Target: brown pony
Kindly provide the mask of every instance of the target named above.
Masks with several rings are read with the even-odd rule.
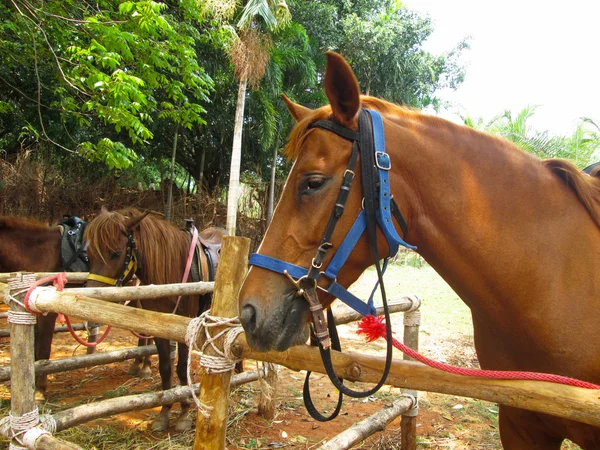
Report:
[[[272,222],[259,249],[258,253],[309,268],[334,206],[353,145],[349,141],[325,129],[310,126],[323,118],[356,132],[361,108],[379,111],[383,119],[386,147],[391,159],[390,190],[407,224],[407,233],[394,221],[397,232],[418,251],[470,307],[473,317],[475,345],[481,366],[487,369],[547,372],[573,377],[595,383],[600,383],[600,328],[597,317],[600,310],[600,179],[582,174],[570,163],[558,160],[541,161],[499,138],[369,97],[361,96],[356,78],[342,56],[329,52],[324,86],[331,105],[313,111],[284,99],[297,124],[291,134],[286,154],[296,159]],[[240,294],[240,314],[249,344],[258,350],[283,349],[306,342],[309,305],[286,276],[256,266],[251,268]],[[559,450],[565,437],[586,449],[600,449],[600,428],[538,413],[501,406],[499,421],[503,448],[514,450]],[[363,176],[357,172],[345,209],[332,238],[333,250],[324,258],[325,268],[361,209]],[[364,234],[337,276],[337,282],[348,287],[373,262]],[[388,256],[388,245],[378,229],[378,255]],[[327,307],[333,300],[330,295],[319,292],[320,302]]]
[[[36,272],[59,272],[69,269],[63,266],[65,257],[61,252],[61,233],[58,227],[50,227],[40,222],[28,218],[0,216],[0,272],[4,273],[21,271]],[[35,340],[35,360],[46,360],[50,358],[55,325],[57,314],[53,313],[37,316]],[[133,361],[129,370],[129,375],[138,375],[143,378],[150,377],[150,355],[143,358],[137,358]],[[36,388],[38,396],[44,397],[47,390],[47,374],[38,374],[36,378]],[[137,345],[146,345],[141,340]]]
[[[61,256],[61,235],[58,227],[50,227],[40,222],[26,218],[0,216],[0,273],[21,271],[38,272],[58,272],[63,270]],[[50,313],[46,315],[39,315],[37,319],[35,342],[35,360],[49,359],[50,355],[55,323],[57,314]],[[36,387],[43,396],[47,388],[47,375],[36,375]]]
[[[135,269],[127,270],[124,279],[125,283],[135,273],[143,284],[181,283],[190,247],[190,232],[180,230],[168,222],[154,215],[143,214],[133,208],[112,212],[104,210],[90,222],[85,231],[85,237],[88,242],[88,255],[90,263],[90,274],[94,279],[88,280],[87,286],[102,286],[102,282],[97,280],[106,277],[108,284],[115,284],[116,279],[123,275],[131,236],[135,241],[137,264]],[[181,299],[175,311],[176,298],[141,300],[142,308],[165,313],[174,313],[194,318],[208,306],[210,296],[188,296]],[[159,369],[163,390],[170,389],[172,372],[169,339],[155,338],[159,359]],[[178,352],[177,375],[182,384],[188,384],[186,375],[188,349],[185,344],[179,343]],[[171,404],[163,407],[151,426],[152,431],[163,431],[168,428]],[[176,431],[185,431],[192,427],[193,422],[189,412],[189,402],[181,402],[182,411],[176,425]]]

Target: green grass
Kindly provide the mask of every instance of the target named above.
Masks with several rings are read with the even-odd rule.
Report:
[[[443,334],[472,336],[473,334],[470,310],[444,280],[426,263],[419,266],[390,263],[384,277],[386,292],[389,301],[408,295],[417,295],[421,300],[422,325],[421,330],[425,332],[443,331]],[[376,270],[371,266],[352,287],[351,291],[363,299],[367,299],[377,279]],[[376,303],[381,304],[381,297],[378,292],[375,297]]]

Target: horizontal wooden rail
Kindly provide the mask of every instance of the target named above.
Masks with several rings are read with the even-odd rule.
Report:
[[[416,362],[403,361],[399,354],[393,363],[387,384],[399,387],[476,398],[533,411],[542,412],[600,427],[600,390],[592,390],[537,381],[505,380],[495,380],[460,376],[436,370]],[[51,295],[48,289],[37,288],[32,295],[40,312],[56,312],[79,317],[88,320],[178,341],[184,341],[189,319],[181,316],[153,312],[84,297],[63,294]],[[260,360],[283,365],[293,370],[308,370],[324,373],[318,349],[304,345],[294,347],[284,352],[256,352],[246,344],[245,335],[241,334],[231,348],[237,357]],[[384,358],[356,354],[332,352],[334,367],[342,378],[355,381],[377,382],[384,367]]]
[[[155,298],[192,295],[202,295],[212,293],[214,289],[214,282],[191,282],[189,283],[180,283],[161,285],[148,285],[113,287],[102,287],[68,288],[63,290],[64,294],[77,295],[81,295],[113,302],[119,302],[129,300],[137,300]]]
[[[72,327],[74,331],[79,331],[88,330],[94,327],[89,326],[85,325],[87,324],[73,324]],[[67,325],[57,325],[54,329],[54,333],[65,332],[69,331],[69,329]],[[3,338],[10,337],[10,330],[0,330],[0,338]]]
[[[142,358],[146,356],[157,354],[157,350],[155,345],[148,345],[120,350],[77,356],[54,360],[40,360],[35,362],[35,375],[57,373],[62,372],[112,363],[119,362],[138,357]],[[11,367],[0,367],[0,382],[6,381],[11,378]]]
[[[84,284],[87,280],[88,272],[67,272],[66,274],[68,283],[79,284]],[[62,272],[39,272],[35,274],[37,280],[50,276],[54,276]],[[12,273],[0,273],[0,283],[7,283],[8,279],[14,277],[14,272]]]

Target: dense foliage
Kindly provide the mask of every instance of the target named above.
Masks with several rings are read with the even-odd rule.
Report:
[[[180,139],[176,156],[179,183],[188,178],[198,180],[202,171],[207,188],[227,184],[237,86],[231,50],[243,32],[238,25],[270,3],[256,0],[222,13],[228,2],[213,2],[222,9],[218,11],[208,3],[189,0],[175,2],[101,0],[96,2],[11,0],[0,4],[0,148],[6,157],[26,150],[50,159],[99,161],[113,171],[132,170],[142,183],[159,180],[167,171],[176,130]],[[305,2],[293,0],[289,5],[292,20],[281,27],[269,28],[259,21],[253,26],[270,30],[269,60],[263,77],[247,93],[241,176],[267,180],[274,150],[282,146],[291,124],[278,95],[282,92],[313,107],[325,103],[321,87],[325,50],[332,49],[345,53],[355,69],[366,92],[416,107],[438,102],[436,91],[445,86],[458,86],[464,74],[455,57],[466,44],[460,42],[455,50],[443,55],[431,55],[420,48],[432,30],[430,21],[391,1],[321,1]],[[284,1],[273,3],[275,12],[288,11]]]

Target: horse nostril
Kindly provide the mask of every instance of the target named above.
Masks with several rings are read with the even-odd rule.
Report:
[[[244,329],[248,332],[255,330],[256,326],[256,320],[257,316],[255,307],[249,304],[244,306],[240,315],[240,320]]]

